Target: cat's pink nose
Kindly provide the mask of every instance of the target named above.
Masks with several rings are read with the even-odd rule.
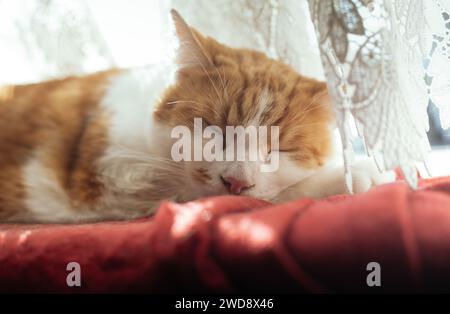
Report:
[[[253,186],[253,185],[248,182],[244,180],[239,180],[233,177],[228,176],[226,177],[222,177],[223,182],[226,187],[231,194],[235,194],[238,195],[243,191]]]

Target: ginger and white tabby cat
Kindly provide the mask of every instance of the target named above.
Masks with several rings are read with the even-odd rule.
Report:
[[[262,53],[245,49],[233,49],[204,36],[188,26],[176,11],[171,11],[179,43],[177,61],[127,70],[116,69],[82,77],[72,77],[35,84],[2,87],[0,95],[0,222],[77,222],[113,219],[127,219],[151,213],[161,200],[189,201],[204,196],[233,193],[279,202],[301,197],[319,197],[346,192],[342,167],[329,165],[333,156],[332,142],[333,116],[328,103],[326,84],[300,75],[287,65],[267,57]],[[192,126],[195,117],[201,117],[205,124],[218,126],[279,125],[279,167],[277,171],[265,173],[258,171],[258,161],[220,162],[194,161],[175,162],[171,157],[171,130],[178,125]],[[385,180],[372,165],[366,164],[353,172],[356,192],[361,192]]]

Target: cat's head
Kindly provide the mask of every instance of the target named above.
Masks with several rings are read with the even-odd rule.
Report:
[[[332,114],[328,102],[328,96],[325,83],[301,76],[289,66],[280,62],[269,58],[262,53],[246,49],[236,49],[228,47],[202,35],[187,24],[176,11],[172,11],[173,18],[179,43],[177,58],[178,71],[176,83],[166,92],[155,113],[155,119],[173,129],[179,127],[190,130],[192,137],[189,144],[192,149],[190,155],[192,161],[182,161],[184,173],[180,173],[180,180],[186,180],[187,189],[179,196],[183,201],[201,196],[231,193],[252,196],[265,199],[272,199],[282,190],[306,177],[324,165],[330,154]],[[249,135],[243,149],[246,160],[236,160],[237,145],[227,145],[226,126],[256,127],[266,127],[268,148],[249,144]],[[202,148],[209,143],[206,151],[223,150],[225,160],[227,151],[234,147],[234,160],[220,161],[209,161],[202,155],[200,160],[194,161],[194,118],[201,118],[203,131],[208,125],[213,127],[223,135],[214,134],[202,141]],[[278,147],[273,144],[272,137],[276,135],[276,130],[272,126],[278,127]],[[264,171],[262,165],[273,165],[272,171]],[[251,154],[257,152],[258,160],[249,160]],[[175,134],[181,137],[180,128]],[[218,144],[211,150],[212,143]],[[273,157],[279,158],[274,162]]]

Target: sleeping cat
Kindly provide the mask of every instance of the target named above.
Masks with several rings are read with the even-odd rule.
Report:
[[[0,222],[77,222],[113,219],[129,219],[151,213],[162,199],[183,202],[210,195],[238,194],[279,202],[301,197],[319,197],[346,192],[342,167],[331,163],[335,156],[332,137],[334,122],[327,94],[326,84],[300,75],[287,65],[267,57],[262,53],[245,49],[233,49],[204,36],[188,26],[176,11],[171,11],[179,44],[176,61],[128,70],[115,69],[83,77],[71,77],[36,84],[4,87],[0,93]],[[223,129],[227,126],[279,126],[279,146],[276,151],[266,150],[260,153],[268,160],[275,152],[279,158],[278,170],[271,172],[260,172],[258,166],[262,161],[174,161],[170,152],[176,139],[172,136],[173,128],[181,125],[192,129],[194,118],[201,118],[204,126],[211,125]],[[361,192],[389,179],[378,172],[369,161],[353,168],[354,191]]]

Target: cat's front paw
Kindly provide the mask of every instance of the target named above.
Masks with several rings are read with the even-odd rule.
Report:
[[[293,185],[282,191],[274,198],[270,201],[280,203],[304,197],[319,199],[333,195],[344,194],[348,194],[343,166],[331,167],[323,169],[315,174]],[[395,180],[395,173],[392,171],[380,172],[372,159],[368,158],[364,158],[356,162],[351,169],[353,192],[355,194],[363,193],[375,186],[386,183],[391,182]]]
[[[358,161],[351,167],[351,171],[353,184],[353,193],[357,194],[366,192],[372,187],[386,183],[393,182],[395,179],[395,171],[388,171],[380,172],[377,167],[374,161],[368,158],[363,159]]]

